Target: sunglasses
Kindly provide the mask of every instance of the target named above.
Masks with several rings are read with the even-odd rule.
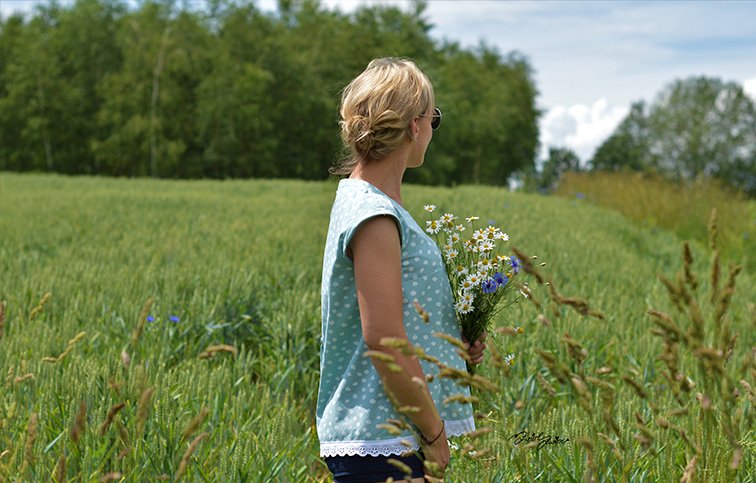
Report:
[[[442,114],[440,110],[441,109],[435,108],[434,107],[432,116],[431,127],[433,130],[437,130],[440,126],[442,118]],[[425,117],[428,115],[422,114],[418,117]]]

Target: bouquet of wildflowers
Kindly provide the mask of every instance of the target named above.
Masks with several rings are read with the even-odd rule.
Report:
[[[504,255],[501,249],[503,243],[509,240],[508,234],[491,225],[476,229],[477,216],[467,217],[466,221],[471,233],[469,239],[462,236],[468,227],[458,221],[454,214],[446,213],[437,219],[431,219],[426,222],[426,232],[433,236],[442,251],[447,273],[454,296],[456,314],[463,335],[472,345],[485,331],[490,332],[490,327],[493,316],[508,305],[500,305],[502,299],[512,299],[511,294],[519,292],[515,279],[520,270],[520,262],[517,257]],[[425,211],[432,214],[435,210],[436,205],[425,205]]]

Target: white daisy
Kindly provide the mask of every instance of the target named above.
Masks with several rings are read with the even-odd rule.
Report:
[[[458,265],[456,269],[456,275],[459,276],[464,276],[468,274],[468,269],[461,265]]]
[[[466,302],[470,304],[472,304],[474,300],[474,296],[471,292],[467,291],[462,291],[458,293],[458,300],[461,302]]]
[[[508,241],[509,239],[509,238],[508,234],[502,232],[498,232],[495,236],[496,239],[499,239],[504,241]]]
[[[479,219],[479,217],[475,216],[470,216],[472,217],[467,217],[466,220],[468,223],[472,223],[471,222]]]
[[[426,232],[433,234],[438,233],[439,229],[441,228],[436,220],[426,221],[427,229],[426,227]]]
[[[476,230],[471,236],[471,240],[478,242],[485,240],[485,236],[483,232],[483,230]]]
[[[467,228],[460,224],[455,227],[457,231],[461,232],[466,230],[465,229]]]
[[[491,252],[495,247],[494,243],[490,241],[486,240],[483,241],[478,243],[478,248],[480,252],[485,253]]]
[[[453,232],[447,239],[447,243],[450,244],[452,244],[458,242],[460,239],[460,237],[459,233],[455,232]]]
[[[513,365],[515,361],[515,355],[513,354],[509,354],[504,357],[504,362],[508,365]]]
[[[453,260],[457,257],[458,253],[458,251],[453,249],[448,251],[447,250],[446,255],[447,261],[451,262]]]
[[[455,304],[455,308],[459,314],[465,314],[470,313],[473,309],[473,305],[463,301],[461,301]]]
[[[492,269],[492,264],[490,259],[486,258],[483,258],[478,261],[477,266],[479,271],[488,271]]]
[[[471,287],[476,287],[481,284],[482,279],[478,273],[477,272],[469,275],[468,276],[466,280],[467,281],[473,286]]]
[[[474,288],[473,284],[469,281],[469,277],[465,279],[460,283],[460,288],[465,291],[471,290]]]
[[[436,205],[431,204],[429,205],[425,205],[424,207],[425,211],[429,212],[433,212],[435,210],[436,206]]]

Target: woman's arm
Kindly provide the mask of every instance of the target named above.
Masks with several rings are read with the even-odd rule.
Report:
[[[400,350],[382,346],[380,342],[383,337],[391,337],[408,339],[403,322],[403,304],[401,258],[401,247],[397,224],[391,216],[378,216],[363,223],[351,240],[355,277],[363,336],[368,348],[392,355],[396,363],[403,369],[400,373],[391,371],[386,363],[375,358],[371,359],[385,386],[402,405],[417,406],[420,412],[407,414],[424,436],[432,440],[442,429],[441,418],[425,383],[422,389],[411,379],[415,376],[425,382],[425,376],[418,360],[402,354]]]

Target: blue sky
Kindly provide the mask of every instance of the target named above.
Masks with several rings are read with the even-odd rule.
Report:
[[[426,13],[427,18],[434,26],[431,35],[438,39],[446,38],[471,47],[483,39],[504,53],[517,50],[526,55],[534,66],[536,82],[540,93],[538,103],[545,113],[541,121],[541,140],[544,150],[549,146],[570,147],[586,160],[624,117],[633,101],[642,99],[650,101],[669,81],[694,75],[716,76],[728,81],[741,82],[756,99],[756,1],[743,0],[693,1],[477,1],[430,0]],[[388,4],[409,8],[408,0],[321,0],[327,7],[350,11],[363,4]],[[18,1],[0,0],[0,11],[4,15],[15,9],[27,10],[38,1]],[[275,9],[276,0],[258,0],[262,9]]]

